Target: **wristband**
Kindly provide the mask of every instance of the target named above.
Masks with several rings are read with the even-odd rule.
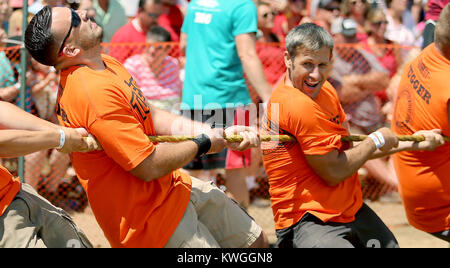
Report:
[[[58,130],[60,131],[60,143],[58,147],[56,149],[60,150],[61,149],[64,147],[66,139],[65,133],[63,129]]]
[[[381,144],[381,147],[385,145],[385,141],[384,136],[380,133],[382,132],[377,131],[375,132],[374,133],[379,140]]]
[[[375,144],[375,145],[377,149],[381,148],[381,144],[376,135],[372,133],[373,134],[368,135],[368,137],[372,139]]]
[[[197,136],[191,141],[193,141],[197,144],[198,148],[198,151],[196,157],[199,157],[205,154],[210,150],[211,146],[211,142],[210,138],[206,135],[204,134],[202,134]]]
[[[375,148],[376,146],[378,150],[386,144],[386,141],[383,136],[379,131],[375,131],[369,135],[369,138],[371,138],[375,144]]]

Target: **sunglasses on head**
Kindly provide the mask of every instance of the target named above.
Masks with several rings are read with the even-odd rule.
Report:
[[[58,55],[61,55],[64,47],[65,43],[70,35],[72,30],[74,27],[78,27],[81,23],[81,19],[79,15],[72,9],[71,10],[71,24],[68,32],[65,38],[64,38],[58,53]]]

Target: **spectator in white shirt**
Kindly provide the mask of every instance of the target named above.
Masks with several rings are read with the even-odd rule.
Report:
[[[386,12],[386,18],[388,22],[386,33],[386,38],[399,44],[404,45],[416,45],[416,39],[413,32],[407,27],[403,23],[403,14],[407,9],[407,0],[387,0],[386,3],[387,7]]]

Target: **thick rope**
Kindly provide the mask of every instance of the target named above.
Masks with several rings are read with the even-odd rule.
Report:
[[[196,136],[149,136],[150,142],[157,142],[161,143],[166,142],[181,142],[191,140]],[[294,137],[287,135],[260,135],[261,142],[277,141],[282,143],[289,142],[294,142],[296,141]],[[414,136],[410,135],[400,135],[396,137],[398,137],[399,141],[408,141],[421,142],[425,140],[425,137],[421,135]],[[350,135],[341,139],[344,141],[362,141],[368,137],[367,135]],[[241,142],[243,139],[243,137],[239,135],[235,135],[226,137],[224,138],[229,142]],[[450,142],[450,137],[444,137],[444,141]]]

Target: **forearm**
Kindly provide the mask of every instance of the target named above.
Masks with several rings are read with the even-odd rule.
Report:
[[[58,129],[59,126],[39,118],[31,114],[26,112],[15,105],[7,102],[0,101],[0,129],[5,129],[28,130],[32,131],[43,130]]]
[[[139,165],[130,172],[135,176],[147,182],[163,177],[173,171],[183,167],[184,166],[194,159],[198,151],[198,146],[192,141],[185,141],[187,142],[175,143],[166,143],[158,144],[154,152]]]
[[[360,79],[358,79],[358,86],[362,89],[360,90],[371,92],[379,90],[383,90],[387,88],[389,85],[389,78],[388,74],[381,72],[377,72],[373,71],[375,72],[371,72],[361,75],[360,74]]]
[[[264,103],[269,100],[272,93],[272,88],[266,80],[262,64],[260,60],[256,51],[256,36],[252,32],[247,34],[242,34],[235,37],[236,45],[239,57],[242,63],[243,68],[246,75],[250,83],[254,88]]]
[[[46,78],[38,82],[31,87],[31,91],[34,93],[37,93],[41,91],[47,86],[48,86],[53,79],[49,76],[46,77]]]
[[[366,139],[357,146],[342,152],[335,150],[323,156],[321,155],[307,155],[306,158],[308,162],[315,172],[330,186],[334,186],[342,182],[356,173],[361,166],[366,162],[375,151],[376,147],[373,141]]]
[[[5,101],[9,102],[13,101],[15,97],[19,94],[20,90],[15,86],[19,84],[11,86],[0,89],[0,99]]]
[[[370,140],[364,140],[361,144],[343,152],[339,153],[338,160],[335,166],[336,174],[334,175],[333,182],[337,184],[341,182],[350,177],[358,171],[373,154],[376,149],[375,144]]]
[[[181,54],[184,56],[186,54],[187,42],[187,38],[188,38],[187,34],[183,33],[181,33],[180,38],[180,42],[179,42]]]
[[[394,148],[391,149],[391,150],[384,152],[377,149],[372,155],[370,158],[370,159],[374,159],[382,157],[391,155],[399,152],[406,151],[417,151],[421,149],[418,146],[418,142],[408,141],[399,141],[399,143],[398,147]]]
[[[272,88],[266,79],[264,74],[263,67],[257,55],[252,56],[254,57],[248,57],[242,61],[244,71],[250,83],[258,94],[263,102],[267,102],[269,100],[272,93]]]
[[[52,130],[37,131],[15,130],[0,130],[0,157],[18,157],[26,155],[34,152],[59,147],[60,133],[57,129]]]
[[[195,136],[205,132],[201,130],[204,130],[212,128],[207,124],[200,122],[191,120],[188,118],[168,112],[150,105],[150,109],[155,129],[157,135],[182,135]]]

